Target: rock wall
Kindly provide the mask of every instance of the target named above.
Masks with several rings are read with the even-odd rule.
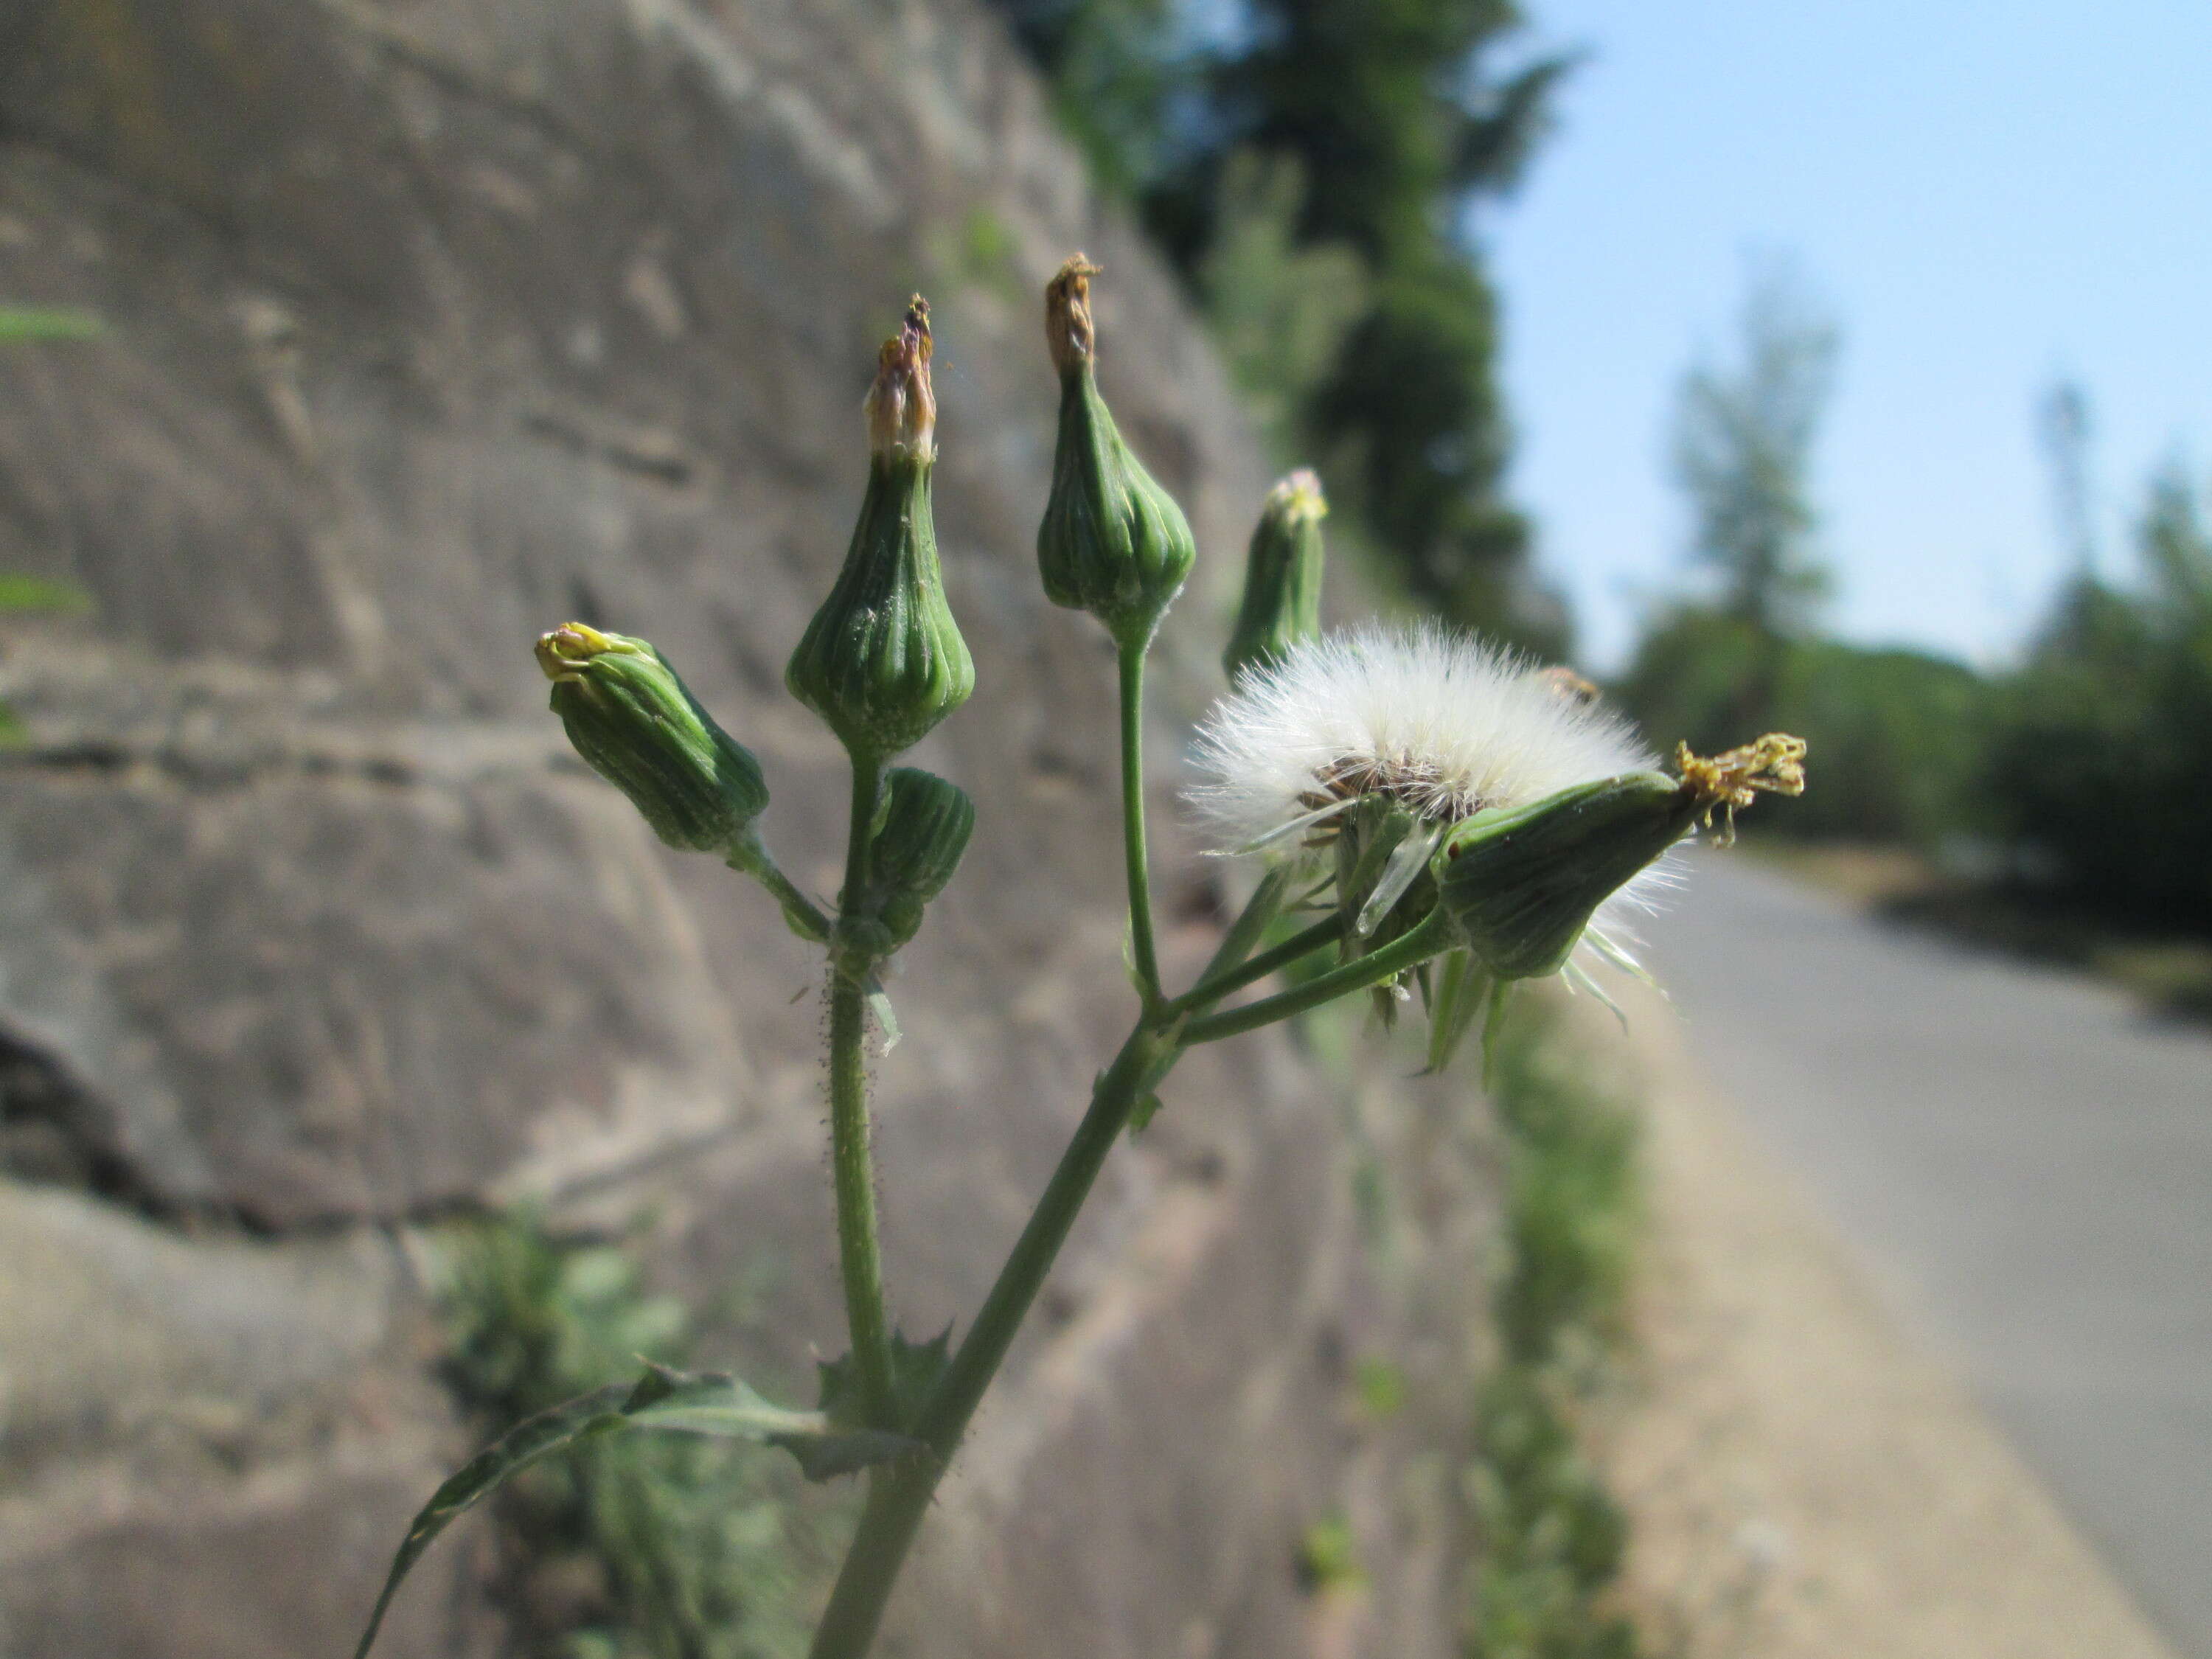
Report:
[[[528,642],[570,616],[654,638],[769,771],[769,837],[804,884],[835,888],[846,775],[832,741],[780,693],[781,664],[842,556],[865,467],[856,408],[876,343],[919,286],[939,319],[939,524],[950,592],[979,664],[978,695],[914,756],[967,786],[982,813],[976,847],[892,986],[910,1035],[879,1066],[887,1247],[901,1320],[932,1330],[974,1306],[1124,1024],[1109,653],[1096,627],[1042,601],[1029,549],[1048,474],[1054,393],[1036,314],[1043,277],[1077,246],[1101,259],[1104,380],[1126,431],[1189,509],[1206,564],[1164,641],[1169,704],[1201,701],[1263,470],[1218,368],[1167,277],[1089,184],[1011,48],[959,0],[13,0],[0,24],[0,301],[81,304],[106,320],[103,339],[0,353],[0,568],[68,580],[93,598],[85,617],[10,620],[0,690],[31,732],[0,775],[0,1655],[255,1658],[343,1650],[410,1511],[465,1444],[425,1364],[434,1343],[408,1243],[442,1211],[533,1194],[610,1216],[652,1209],[658,1271],[702,1297],[748,1261],[778,1260],[771,1367],[839,1338],[808,957],[759,895],[705,860],[675,858],[564,751]],[[1468,1331],[1468,1239],[1411,1278],[1378,1273],[1355,1224],[1339,1097],[1287,1044],[1248,1039],[1186,1063],[1160,1124],[1117,1159],[935,1517],[885,1647],[904,1656],[1451,1651],[1440,1540],[1404,1532],[1406,1444],[1347,1426],[1349,1356],[1429,1351],[1455,1377]],[[496,1650],[460,1534],[422,1568],[386,1639],[394,1656]],[[1176,829],[1173,707],[1154,742],[1168,955],[1186,972],[1216,937],[1214,876]],[[1316,1613],[1290,1571],[1303,1528],[1348,1507],[1367,1531],[1375,1588],[1364,1611]]]

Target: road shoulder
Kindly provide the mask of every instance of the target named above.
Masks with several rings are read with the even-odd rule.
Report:
[[[1799,1184],[1779,1169],[1700,1068],[1673,1013],[1650,998],[1632,1010],[1644,1097],[1647,1237],[1635,1299],[1638,1352],[1634,1382],[1606,1424],[1599,1454],[1614,1492],[1633,1517],[1627,1591],[1662,1650],[1696,1659],[2173,1659],[2171,1653],[1949,1369],[1902,1333]]]

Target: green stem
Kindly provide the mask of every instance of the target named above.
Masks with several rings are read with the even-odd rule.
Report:
[[[852,1344],[867,1421],[879,1428],[897,1427],[878,1232],[866,1094],[865,982],[871,963],[842,960],[833,948],[830,966],[830,1079],[833,1175],[842,1282]],[[842,921],[863,900],[867,884],[871,836],[881,783],[881,760],[854,755],[851,818],[845,884],[840,901]]]
[[[731,867],[752,876],[764,886],[779,904],[787,925],[799,937],[817,944],[827,944],[831,933],[831,921],[811,900],[785,876],[766,848],[757,830],[749,826],[742,836],[729,848],[726,860]]]
[[[969,1331],[933,1392],[914,1432],[929,1446],[929,1455],[876,1473],[869,1498],[811,1650],[812,1659],[860,1659],[872,1640],[901,1566],[951,1456],[1001,1363],[1146,1084],[1172,1042],[1142,1018],[1096,1086],[1091,1105]]]
[[[1199,976],[1198,985],[1240,965],[1279,912],[1291,880],[1291,872],[1287,866],[1278,866],[1267,872]]]
[[[1335,912],[1266,951],[1217,975],[1212,967],[1194,988],[1167,1006],[1170,1012],[1191,1012],[1203,1007],[1340,939],[1345,924],[1341,913]]]
[[[1149,639],[1124,641],[1119,647],[1120,719],[1123,825],[1131,933],[1139,994],[1148,1012],[1158,1004],[1161,995],[1150,896],[1142,756],[1143,672]]]
[[[1236,1008],[1190,1019],[1180,1030],[1184,1046],[1219,1040],[1268,1024],[1382,981],[1451,947],[1456,942],[1452,922],[1440,905],[1426,919],[1395,941],[1292,988]]]

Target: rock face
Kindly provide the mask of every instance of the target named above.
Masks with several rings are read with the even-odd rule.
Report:
[[[1036,315],[1043,277],[1077,246],[1100,259],[1103,380],[1126,433],[1189,511],[1206,564],[1164,640],[1168,702],[1154,745],[1168,952],[1186,973],[1214,938],[1211,878],[1175,829],[1176,712],[1209,695],[1226,595],[1265,477],[1223,379],[1168,279],[1090,186],[1013,52],[963,0],[13,0],[0,24],[0,302],[79,304],[106,319],[104,338],[0,354],[0,568],[65,579],[92,596],[87,617],[11,622],[0,688],[31,735],[0,774],[0,1655],[287,1656],[342,1650],[409,1512],[463,1444],[426,1367],[428,1324],[403,1243],[442,1209],[526,1194],[656,1215],[663,1273],[699,1289],[768,1254],[787,1363],[839,1335],[809,987],[818,969],[762,896],[707,860],[676,858],[564,751],[528,642],[571,616],[655,640],[769,771],[769,837],[804,885],[835,889],[846,781],[835,744],[781,693],[781,664],[841,558],[864,470],[857,407],[876,343],[919,286],[939,320],[939,523],[951,597],[980,666],[977,696],[915,754],[976,796],[978,842],[892,988],[910,1035],[878,1067],[887,1248],[901,1320],[932,1331],[974,1307],[1124,1023],[1109,653],[1096,626],[1044,603],[1029,549],[1048,471],[1054,391]],[[1186,1063],[1161,1122],[1115,1164],[933,1522],[884,1650],[910,1656],[1449,1652],[1445,1597],[1394,1524],[1388,1452],[1344,1429],[1346,1355],[1428,1342],[1456,1360],[1468,1297],[1380,1288],[1361,1257],[1335,1102],[1287,1046],[1246,1040]],[[1289,1565],[1303,1528],[1340,1508],[1376,1519],[1374,1605],[1349,1620],[1302,1601]],[[395,1656],[494,1650],[460,1544],[433,1555],[386,1638]]]

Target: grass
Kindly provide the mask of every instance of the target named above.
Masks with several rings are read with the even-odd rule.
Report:
[[[532,1659],[798,1659],[807,1649],[811,1613],[820,1602],[845,1526],[834,1501],[805,1501],[787,1460],[730,1441],[675,1434],[601,1437],[523,1473],[495,1500],[496,1596],[510,1622],[509,1652]],[[690,1316],[678,1302],[647,1293],[629,1254],[611,1243],[562,1237],[534,1213],[523,1212],[456,1226],[443,1237],[446,1379],[485,1438],[544,1407],[635,1371],[638,1355],[678,1364],[689,1358]]]
[[[1475,1426],[1479,1451],[1463,1481],[1483,1541],[1472,1588],[1468,1645],[1470,1659],[1634,1659],[1642,1650],[1637,1628],[1612,1602],[1627,1541],[1627,1522],[1583,1451],[1584,1419],[1626,1342],[1626,1302],[1637,1242],[1636,1123],[1631,1111],[1595,1087],[1543,1002],[1525,994],[1513,1006],[1499,1046],[1493,1096],[1507,1146],[1506,1267],[1493,1292],[1501,1359],[1478,1392]]]

